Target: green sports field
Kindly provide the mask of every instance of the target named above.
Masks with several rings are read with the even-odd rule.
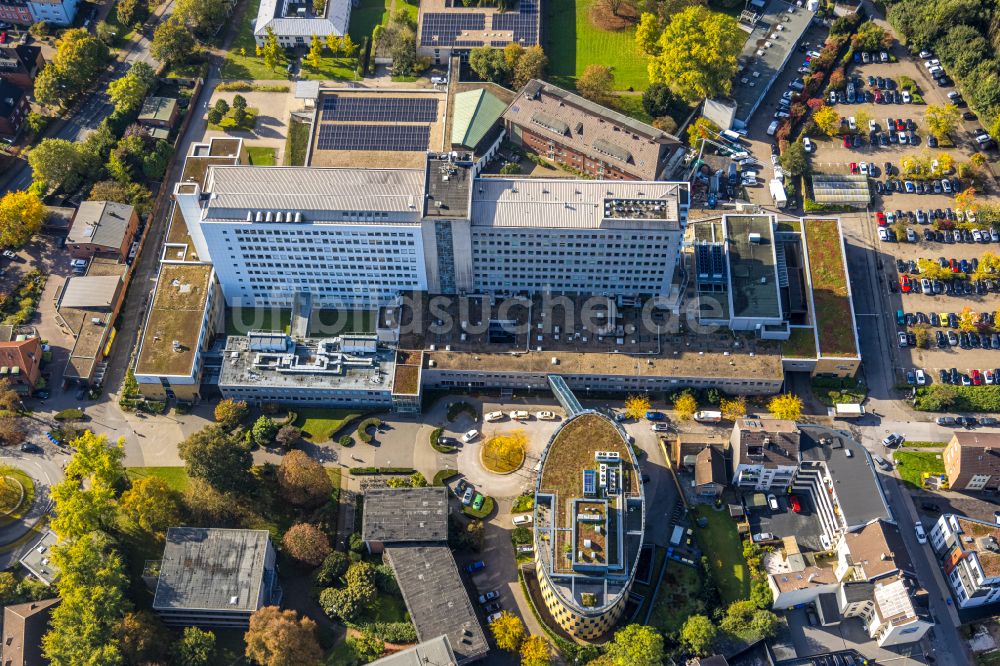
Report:
[[[550,59],[549,78],[559,85],[574,88],[576,79],[589,64],[604,64],[612,67],[617,89],[628,90],[631,86],[636,90],[644,90],[648,86],[647,57],[638,51],[634,38],[635,30],[631,27],[621,31],[605,31],[592,24],[589,17],[591,5],[598,0],[551,0],[545,3],[546,10],[543,19],[547,34],[544,48]]]

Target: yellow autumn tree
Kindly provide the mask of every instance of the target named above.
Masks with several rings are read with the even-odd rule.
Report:
[[[535,635],[525,638],[520,648],[521,666],[548,666],[551,662],[549,651],[545,639],[540,636]]]
[[[832,107],[826,106],[822,106],[813,113],[813,120],[822,132],[828,136],[834,136],[840,132],[840,115]]]
[[[747,411],[746,398],[743,396],[739,396],[733,399],[723,399],[720,403],[720,409],[723,419],[735,421],[735,420],[746,416]]]
[[[511,652],[517,651],[524,639],[525,629],[519,617],[508,611],[502,611],[489,625],[490,629],[494,636],[498,648]]]
[[[698,407],[697,401],[694,396],[689,392],[683,392],[674,400],[674,409],[679,420],[691,420]]]
[[[648,395],[629,395],[625,402],[624,412],[625,416],[631,419],[642,419],[651,407],[651,402]]]
[[[519,468],[523,462],[527,443],[527,436],[523,430],[517,430],[504,433],[499,433],[489,438],[483,447],[481,453],[483,464],[492,471],[499,473],[507,473]]]
[[[969,306],[964,307],[959,315],[958,327],[961,332],[973,332],[977,331],[977,325],[976,325],[978,314],[972,310]]]
[[[787,393],[776,396],[769,401],[768,406],[768,410],[775,418],[794,421],[800,419],[802,414],[803,406],[802,399],[793,394]]]

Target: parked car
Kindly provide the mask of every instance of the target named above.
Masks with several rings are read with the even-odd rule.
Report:
[[[536,417],[540,420],[554,420],[557,418],[555,413],[551,411],[540,411],[536,413]]]
[[[651,425],[651,430],[654,432],[666,432],[670,431],[670,425],[665,423],[655,423]]]
[[[473,499],[476,494],[473,487],[470,484],[466,489],[462,497],[462,504],[467,506],[472,503]]]
[[[463,442],[469,443],[477,438],[480,434],[478,430],[474,429],[466,432],[462,437]]]
[[[889,448],[898,446],[904,442],[905,440],[904,436],[898,433],[891,433],[882,440],[883,445]]]
[[[792,494],[789,498],[789,505],[793,512],[800,513],[802,508],[801,503],[798,497]]]
[[[466,565],[465,569],[468,574],[474,574],[486,568],[485,562],[482,560],[478,560]]]
[[[758,542],[769,541],[774,538],[772,533],[768,532],[755,533],[752,538],[754,542]]]
[[[886,471],[892,471],[892,465],[883,458],[879,456],[875,455],[873,459],[879,467]]]
[[[775,511],[779,510],[779,505],[776,496],[773,494],[769,494],[767,497],[768,504],[771,510]]]
[[[918,522],[915,525],[915,532],[918,543],[923,544],[927,543],[927,537],[924,529],[922,524]]]
[[[504,412],[500,411],[494,411],[487,413],[484,417],[485,422],[495,422],[503,420],[505,416]]]
[[[42,448],[34,443],[26,442],[20,445],[20,449],[22,452],[31,453],[42,453]]]
[[[521,515],[514,516],[512,521],[514,525],[525,525],[533,523],[533,516],[530,514],[523,514]]]
[[[484,503],[485,498],[482,494],[477,492],[472,502],[472,509],[477,511],[481,509]]]
[[[456,497],[462,498],[466,492],[468,485],[467,480],[461,479],[456,485],[454,490]]]
[[[491,602],[499,598],[500,594],[499,591],[493,590],[495,591],[489,591],[483,594],[479,595],[478,600],[479,604],[483,604]]]

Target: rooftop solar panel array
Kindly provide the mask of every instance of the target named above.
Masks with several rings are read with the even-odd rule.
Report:
[[[330,96],[323,99],[322,121],[407,122],[434,123],[437,119],[438,99],[428,99],[397,97],[346,97]]]
[[[430,126],[424,125],[331,125],[320,125],[317,146],[318,150],[393,151],[426,151],[429,145]]]
[[[484,12],[455,13],[435,12],[427,12],[422,19],[421,46],[456,46],[456,38],[464,31],[484,30],[486,17]]]
[[[514,41],[524,46],[538,45],[539,37],[538,33],[539,19],[539,0],[520,0],[517,12],[508,12],[498,13],[493,16],[492,25],[493,30],[512,30]]]

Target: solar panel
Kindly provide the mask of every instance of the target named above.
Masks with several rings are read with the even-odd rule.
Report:
[[[485,13],[481,12],[457,13],[429,12],[422,15],[421,46],[454,46],[456,38],[464,31],[485,30]]]
[[[521,0],[517,12],[505,12],[494,14],[492,21],[492,29],[513,32],[513,40],[525,46],[538,44],[539,7],[537,0]]]
[[[594,470],[583,470],[583,492],[585,496],[592,496],[596,494],[596,474]]]
[[[343,125],[331,124],[320,126],[317,146],[318,150],[393,151],[424,151],[428,148],[430,127],[426,125]]]
[[[389,97],[348,97],[330,96],[323,99],[322,121],[411,122],[431,123],[436,121],[438,113],[438,99],[432,99]]]

